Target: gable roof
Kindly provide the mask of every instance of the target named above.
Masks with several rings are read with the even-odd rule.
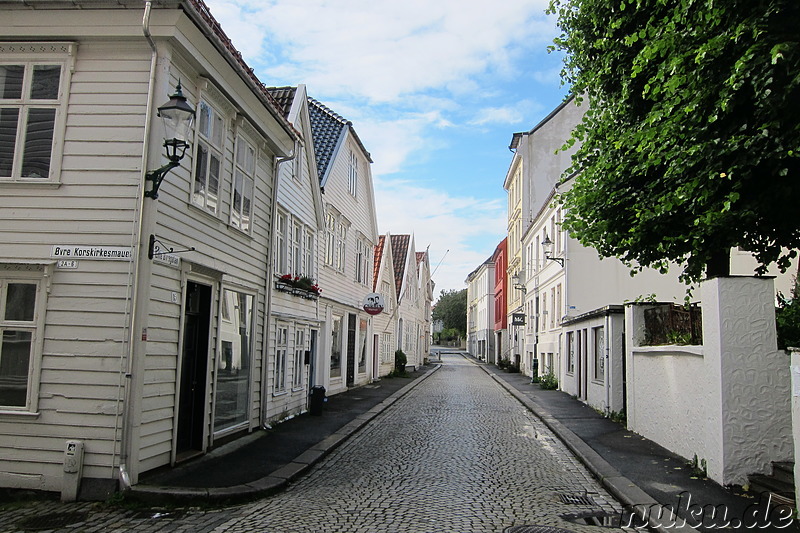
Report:
[[[384,248],[386,239],[384,235],[380,235],[379,238],[378,243],[375,247],[374,252],[373,279],[373,291],[376,292],[378,291],[378,285],[380,274],[380,268],[383,257]]]
[[[369,162],[373,162],[369,153],[352,127],[352,123],[333,111],[322,103],[309,96],[308,101],[317,166],[321,184],[324,186],[329,169],[329,164],[334,158],[345,136],[349,131]]]
[[[391,235],[391,242],[396,290],[398,301],[401,295],[407,260],[408,251],[411,239],[411,235],[405,234],[403,235]]]

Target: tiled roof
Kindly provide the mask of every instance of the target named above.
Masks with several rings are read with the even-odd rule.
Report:
[[[373,291],[377,293],[379,289],[378,285],[380,272],[380,268],[381,262],[383,258],[383,254],[385,242],[385,235],[380,235],[378,243],[375,247],[374,255],[373,278]]]
[[[424,259],[427,252],[416,252],[416,260],[418,266]]]
[[[296,87],[269,87],[267,89],[270,95],[271,95],[286,118],[288,119],[297,89]]]
[[[321,182],[326,174],[327,168],[333,157],[343,129],[351,124],[342,117],[311,97],[308,97],[312,133],[318,173]]]
[[[408,250],[410,242],[411,236],[407,234],[405,235],[391,235],[391,242],[396,289],[398,300],[401,296],[402,285],[404,277]]]

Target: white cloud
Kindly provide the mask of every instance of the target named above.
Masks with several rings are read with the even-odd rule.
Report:
[[[414,233],[417,250],[422,251],[430,244],[431,269],[444,257],[434,279],[437,285],[437,294],[440,289],[459,289],[463,287],[466,276],[486,259],[506,233],[505,199],[490,200],[454,195],[442,190],[421,187],[405,181],[375,179],[376,204],[378,208],[379,232],[384,233]]]
[[[452,91],[477,89],[471,76],[485,73],[506,78],[514,72],[512,55],[549,42],[553,33],[553,21],[543,15],[547,0],[512,0],[494,4],[488,10],[483,3],[458,0],[407,0],[403,2],[367,0],[308,0],[301,2],[207,0],[212,12],[250,63],[255,62],[268,76],[305,82],[311,89],[322,88],[328,96],[357,96],[373,102],[395,101],[402,95],[434,88],[447,88]],[[276,47],[282,49],[283,61],[278,64],[250,54]]]

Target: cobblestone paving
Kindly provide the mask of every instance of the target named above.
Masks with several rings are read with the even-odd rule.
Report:
[[[390,532],[499,532],[512,525],[545,525],[577,531],[605,531],[601,528],[564,521],[559,515],[594,510],[619,513],[620,507],[598,484],[557,438],[536,418],[477,367],[460,356],[444,356],[442,368],[330,456],[321,465],[282,494],[246,507],[240,517],[216,528],[215,533],[264,531],[287,533],[300,532],[361,533]],[[594,504],[562,504],[558,494],[589,496]]]
[[[55,533],[76,532],[319,533],[390,533],[501,532],[509,526],[530,525],[550,526],[586,533],[611,530],[567,521],[560,516],[588,511],[619,512],[620,507],[547,428],[480,369],[460,356],[444,355],[442,367],[319,464],[313,471],[279,494],[251,504],[219,510],[179,510],[163,515],[119,510],[87,503],[67,504],[42,501],[0,511],[0,532],[34,531],[21,526],[24,520],[53,513],[87,513],[84,519],[64,527],[48,529]],[[591,498],[585,503],[563,503],[560,495]]]

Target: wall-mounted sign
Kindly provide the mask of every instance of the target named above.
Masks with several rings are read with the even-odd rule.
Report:
[[[78,260],[59,260],[56,264],[56,269],[78,269]]]
[[[385,306],[383,296],[378,293],[371,293],[366,296],[363,303],[363,308],[367,313],[371,315],[375,315],[379,314],[383,311]]]
[[[525,315],[524,313],[513,313],[512,316],[512,326],[523,326],[526,324]]]
[[[174,254],[163,252],[158,252],[153,257],[153,261],[173,268],[180,268],[180,257]]]
[[[76,259],[99,260],[119,260],[123,261],[132,260],[132,247],[96,246],[72,245],[54,245],[51,250],[51,257],[61,259]]]

